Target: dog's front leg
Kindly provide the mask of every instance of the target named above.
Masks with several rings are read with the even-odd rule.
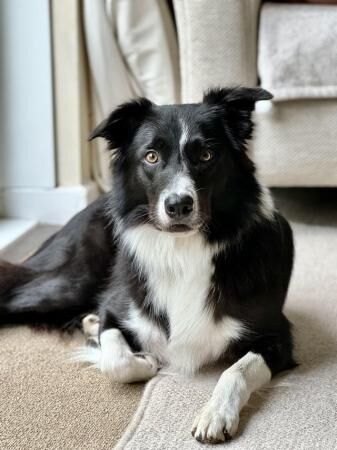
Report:
[[[156,359],[150,354],[142,355],[133,353],[120,330],[115,328],[111,328],[102,332],[100,336],[101,355],[100,362],[100,367],[101,371],[115,381],[123,383],[129,383],[148,380],[154,376],[158,370],[158,365]]]
[[[95,355],[93,361],[89,361],[87,357],[87,349],[77,352],[76,360],[94,362],[97,367],[112,380],[123,383],[129,383],[148,380],[156,374],[159,368],[156,358],[149,354],[140,354],[134,353],[126,341],[121,331],[116,328],[108,328],[102,331],[99,337],[99,316],[91,314],[82,319],[82,324],[83,330],[89,344],[94,344],[98,346],[97,350],[93,349]],[[98,360],[95,359],[98,353]]]
[[[198,441],[206,443],[216,443],[224,441],[226,438],[234,436],[238,427],[240,411],[247,402],[252,393],[270,381],[271,377],[271,372],[262,356],[257,353],[249,352],[227,369],[223,373],[220,378],[209,401],[203,408],[193,423],[192,434]]]

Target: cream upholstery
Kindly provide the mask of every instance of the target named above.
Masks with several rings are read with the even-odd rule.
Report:
[[[272,103],[270,111],[263,113],[256,112],[257,127],[255,133],[255,138],[252,143],[253,154],[261,175],[266,183],[271,186],[337,186],[337,100],[323,100],[303,100]]]
[[[92,127],[102,121],[117,105],[137,96],[145,96],[159,104],[175,103],[179,101],[180,88],[179,83],[179,70],[177,40],[171,15],[165,2],[156,0],[103,0],[99,1],[83,0],[83,24],[92,85],[93,119]],[[94,178],[102,190],[106,191],[110,189],[110,180],[109,159],[103,142],[94,142],[92,163]]]
[[[203,90],[212,85],[230,85],[234,84],[255,85],[257,81],[256,54],[256,37],[260,0],[243,1],[239,0],[213,0],[209,2],[202,0],[175,0],[174,4],[179,44],[182,91],[182,102],[199,101]]]

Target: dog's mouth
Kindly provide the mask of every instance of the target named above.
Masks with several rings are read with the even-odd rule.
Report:
[[[157,224],[154,224],[155,228],[159,231],[179,235],[187,235],[196,233],[199,229],[201,227],[197,226],[191,226],[184,224],[173,224],[166,226],[165,227]]]
[[[189,232],[194,230],[194,228],[187,226],[189,225],[183,224],[174,224],[170,226],[169,226],[166,231],[174,233],[185,232]]]
[[[170,233],[184,236],[185,235],[193,234],[200,230],[202,223],[199,216],[195,216],[187,219],[179,220],[170,219],[165,221],[160,219],[157,214],[150,209],[149,217],[149,221],[156,230],[163,232]]]

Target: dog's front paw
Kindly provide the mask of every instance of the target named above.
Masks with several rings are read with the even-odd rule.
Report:
[[[214,444],[222,442],[234,436],[237,430],[239,421],[239,413],[229,406],[222,405],[220,408],[210,401],[203,408],[194,421],[191,432],[197,441],[204,443],[210,443]]]
[[[100,366],[101,371],[112,380],[122,383],[129,383],[146,381],[153,377],[157,374],[159,367],[156,358],[151,355],[140,356],[130,353],[118,359],[114,359],[113,357],[108,358],[104,354]]]

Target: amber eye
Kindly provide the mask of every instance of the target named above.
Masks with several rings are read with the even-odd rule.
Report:
[[[154,151],[150,151],[146,153],[145,158],[146,161],[151,164],[154,164],[158,162],[159,158],[158,154]]]
[[[201,152],[199,160],[203,162],[207,162],[211,160],[212,160],[213,156],[213,154],[212,152],[208,150],[205,150]]]

